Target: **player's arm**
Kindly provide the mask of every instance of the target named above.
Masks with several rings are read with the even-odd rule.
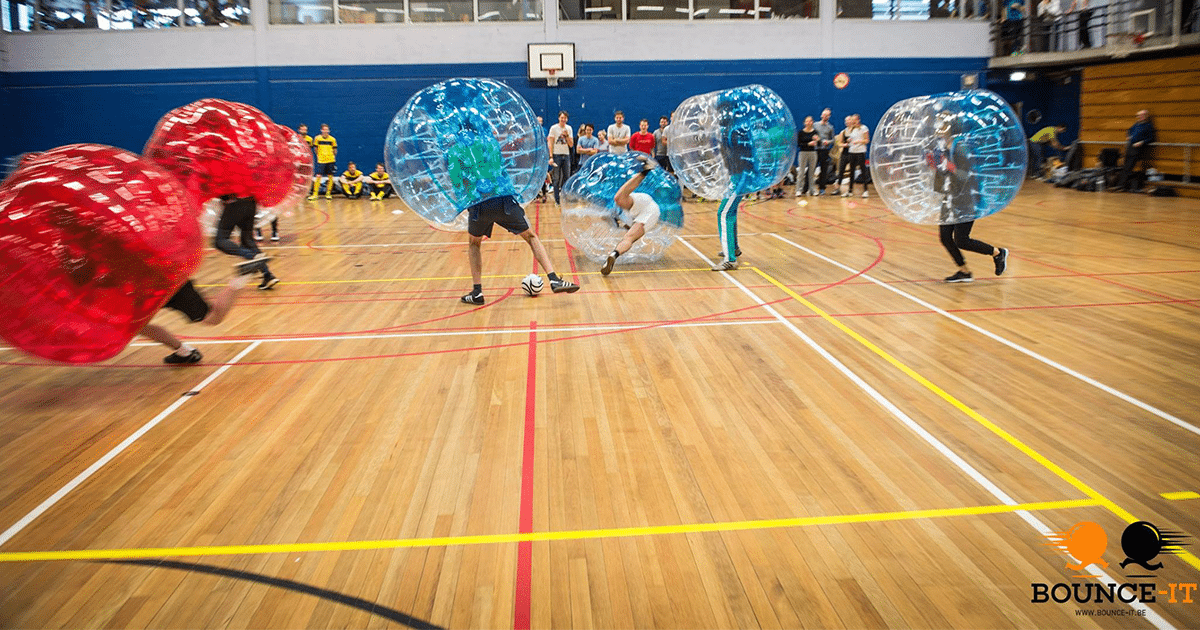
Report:
[[[635,191],[642,182],[647,174],[654,168],[654,164],[644,156],[638,155],[637,158],[642,164],[642,169],[625,182],[617,192],[614,199],[617,206],[624,210],[631,210],[633,203],[631,193]]]

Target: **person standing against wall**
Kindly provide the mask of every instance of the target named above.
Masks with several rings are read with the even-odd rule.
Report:
[[[624,124],[624,113],[619,110],[614,113],[614,124],[610,125],[607,130],[607,142],[609,146],[609,152],[616,154],[625,153],[628,148],[628,144],[631,137],[631,128]]]
[[[553,180],[555,203],[561,205],[561,190],[564,182],[571,176],[571,152],[575,144],[571,126],[567,122],[569,117],[566,111],[560,111],[558,117],[558,123],[550,128],[548,134],[547,141],[550,152],[550,163],[553,168]]]

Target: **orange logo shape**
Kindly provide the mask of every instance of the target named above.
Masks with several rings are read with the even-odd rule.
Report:
[[[1107,546],[1107,536],[1102,527],[1093,522],[1084,521],[1076,524],[1064,532],[1056,532],[1047,535],[1051,545],[1061,551],[1069,554],[1077,560],[1078,564],[1067,563],[1066,567],[1078,572],[1084,571],[1090,564],[1096,564],[1101,567],[1107,567],[1107,563],[1102,558]]]

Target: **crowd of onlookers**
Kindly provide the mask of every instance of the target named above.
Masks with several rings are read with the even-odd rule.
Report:
[[[797,133],[798,155],[795,169],[787,178],[796,182],[795,195],[822,195],[829,185],[838,185],[848,178],[848,187],[842,196],[851,196],[856,182],[862,183],[862,196],[867,198],[870,175],[867,166],[867,150],[870,139],[869,130],[857,113],[846,117],[840,132],[831,121],[832,111],[826,107],[817,122],[809,115]],[[602,153],[620,154],[630,150],[643,152],[654,157],[665,170],[674,174],[674,166],[670,161],[668,132],[671,116],[660,116],[657,129],[650,131],[650,119],[640,119],[637,132],[626,124],[623,111],[615,111],[613,123],[598,131],[593,123],[585,122],[579,126],[577,138],[569,121],[569,114],[563,111],[558,113],[558,122],[545,130],[550,159],[547,189],[552,189],[556,204],[561,202],[561,187],[592,156]],[[777,187],[763,193],[776,197],[782,196],[782,188]],[[538,125],[544,125],[542,117],[538,117]]]

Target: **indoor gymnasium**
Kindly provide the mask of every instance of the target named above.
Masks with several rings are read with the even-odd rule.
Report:
[[[1199,628],[1200,618],[1200,56],[1200,13],[1191,0],[992,0],[0,0],[0,158],[0,628],[690,628]]]

